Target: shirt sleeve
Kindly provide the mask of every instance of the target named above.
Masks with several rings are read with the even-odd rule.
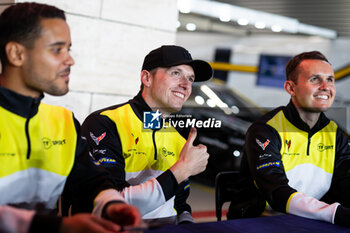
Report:
[[[272,208],[281,212],[286,212],[286,208],[289,197],[293,193],[297,191],[289,186],[287,177],[285,173],[281,153],[280,155],[281,142],[277,132],[271,127],[265,124],[260,123],[256,123],[251,126],[246,135],[246,142],[244,148],[244,154],[246,161],[247,159],[249,169],[258,187]]]
[[[152,178],[141,184],[130,186],[125,179],[125,163],[122,151],[121,142],[118,133],[116,124],[106,116],[101,115],[97,113],[93,113],[85,120],[82,126],[82,134],[88,141],[90,157],[94,160],[95,165],[107,169],[113,177],[113,181],[123,196],[126,202],[139,208],[140,212],[142,215],[155,209],[162,205],[168,200],[175,195],[178,185],[175,178],[169,169],[156,178]]]
[[[109,201],[125,201],[120,193],[116,191],[116,187],[110,174],[106,169],[95,165],[89,153],[86,139],[80,135],[80,126],[77,120],[74,119],[77,131],[78,138],[77,140],[76,155],[74,164],[70,174],[68,177],[62,197],[62,215],[68,215],[69,210],[71,214],[82,212],[92,212],[94,207],[102,209],[104,204],[105,204]],[[101,195],[99,199],[95,199],[101,192],[107,190],[114,190],[113,195]]]
[[[5,233],[17,232],[18,233],[41,233],[48,232],[57,233],[61,225],[62,218],[56,216],[44,215],[36,214],[34,210],[29,210],[19,209],[14,207],[8,206],[0,206],[0,232]]]
[[[336,138],[336,155],[334,173],[333,172],[332,183],[330,189],[327,193],[322,199],[329,203],[338,202],[345,206],[345,207],[350,208],[350,143],[349,139],[338,127]]]
[[[186,179],[186,180],[179,184],[178,190],[177,190],[175,198],[175,202],[174,206],[177,212],[178,220],[179,223],[186,221],[187,222],[193,222],[194,220],[192,219],[191,212],[191,208],[189,204],[187,203],[187,199],[190,193],[190,184],[189,179]]]

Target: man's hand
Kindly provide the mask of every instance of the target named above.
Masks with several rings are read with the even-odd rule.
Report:
[[[62,224],[59,233],[110,233],[114,233],[119,232],[121,228],[118,224],[114,223],[111,221],[96,217],[94,215],[90,214],[77,214],[71,217],[67,217],[63,218]]]
[[[189,135],[187,140],[180,154],[179,159],[170,169],[174,175],[178,183],[180,183],[189,177],[200,173],[204,171],[208,162],[209,154],[207,153],[207,149],[205,145],[200,144],[197,146],[193,146],[193,143],[197,135],[197,131],[196,128],[192,128]]]
[[[107,206],[106,210],[106,214],[109,219],[114,222],[120,225],[121,226],[130,226],[128,225],[134,226],[138,226],[141,222],[141,216],[137,208],[131,205],[124,203],[112,203]]]

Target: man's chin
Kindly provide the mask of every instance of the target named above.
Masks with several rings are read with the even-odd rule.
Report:
[[[62,96],[68,93],[69,89],[70,88],[63,88],[61,89],[57,89],[46,91],[45,91],[46,93],[51,95],[54,96]]]
[[[325,112],[329,110],[331,108],[332,104],[333,103],[330,103],[326,104],[322,104],[316,107],[318,108],[320,112]]]
[[[320,107],[319,110],[320,112],[324,112],[328,111],[330,107]]]
[[[329,106],[316,106],[318,107],[307,108],[303,108],[304,110],[305,111],[313,113],[317,113],[324,112],[329,111],[327,110],[331,107]]]
[[[167,112],[170,114],[170,115],[178,112],[181,111],[182,108],[170,108],[172,109]]]

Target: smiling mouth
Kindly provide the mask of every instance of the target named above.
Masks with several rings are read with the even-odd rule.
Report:
[[[317,95],[316,98],[326,100],[330,99],[329,98],[329,96],[327,95]]]
[[[175,95],[180,98],[183,99],[185,98],[185,95],[181,93],[177,92],[174,92],[174,96]]]

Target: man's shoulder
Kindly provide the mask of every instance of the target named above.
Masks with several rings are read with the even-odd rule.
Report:
[[[186,141],[188,137],[191,130],[191,128],[186,128],[176,127],[175,129],[179,135],[181,135]]]
[[[247,135],[253,136],[258,135],[269,135],[270,137],[274,135],[277,136],[277,134],[276,129],[275,129],[268,124],[268,122],[272,119],[280,112],[284,110],[285,106],[281,106],[272,110],[271,110],[265,114],[257,120],[250,126],[247,132]]]
[[[114,117],[121,113],[117,112],[122,108],[127,106],[129,105],[130,107],[130,100],[128,101],[123,103],[110,106],[97,110],[88,115],[84,121],[82,125],[83,129],[87,127],[87,128],[94,127],[102,127],[100,126],[107,127],[115,127],[115,121]]]
[[[50,122],[50,124],[63,127],[68,128],[69,124],[71,126],[75,125],[75,127],[80,127],[80,123],[78,121],[74,116],[74,113],[70,110],[62,106],[52,105],[53,104],[40,103],[39,107],[38,112],[36,115],[40,121],[41,122]]]
[[[120,104],[117,104],[102,108],[94,111],[95,112],[90,113],[88,117],[91,118],[91,117],[93,118],[101,116],[102,114],[108,111],[114,111],[128,104],[130,104],[130,101],[125,102]]]
[[[53,114],[53,112],[59,114],[67,114],[72,115],[73,113],[72,111],[62,106],[55,105],[44,103],[41,102],[39,106],[39,110],[42,112],[47,112],[51,114]],[[56,116],[57,115],[52,115],[52,117]]]
[[[278,107],[274,109],[269,111],[262,116],[254,122],[253,122],[252,126],[261,125],[266,125],[269,120],[270,120],[278,114],[279,112],[284,110],[285,108],[285,106],[281,106],[279,107]]]

